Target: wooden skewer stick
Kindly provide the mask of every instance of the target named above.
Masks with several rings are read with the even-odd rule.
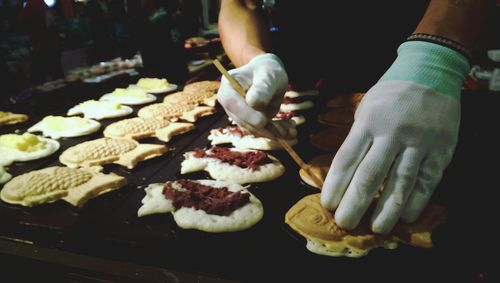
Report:
[[[311,167],[305,163],[295,151],[287,142],[287,141],[281,138],[275,137],[276,139],[298,165],[302,169],[303,169],[310,178],[321,187],[323,186],[323,182],[322,178],[317,176],[312,172],[310,170]],[[212,62],[217,68],[228,80],[233,88],[243,97],[245,97],[246,93],[239,83],[233,78],[219,61],[216,59]],[[273,127],[274,127],[274,124],[268,123]]]

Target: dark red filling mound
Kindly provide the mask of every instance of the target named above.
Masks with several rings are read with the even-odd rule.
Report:
[[[276,114],[276,118],[283,120],[289,120],[293,117],[295,116],[295,112],[291,111],[287,112],[283,112],[281,111]]]
[[[284,97],[282,101],[282,104],[290,104],[294,103],[294,99],[289,97]]]
[[[309,100],[310,98],[311,97],[305,96],[301,96],[292,98],[290,97],[285,97],[287,96],[283,97],[282,104],[298,104]]]
[[[194,156],[198,158],[208,157],[212,158],[216,158],[224,162],[243,168],[248,168],[253,171],[257,170],[259,166],[265,164],[272,163],[272,161],[265,152],[261,151],[249,152],[244,152],[232,151],[228,148],[215,146],[211,148],[211,153],[208,153],[203,149],[196,148]]]
[[[235,125],[231,125],[227,127],[228,132],[234,135],[236,135],[240,137],[242,137],[248,134],[242,130],[239,126]]]
[[[216,215],[227,216],[237,209],[249,203],[250,195],[249,193],[233,192],[229,191],[227,187],[219,188],[208,186],[189,180],[182,179],[174,182],[181,185],[184,190],[180,191],[172,187],[173,182],[169,182],[165,183],[163,191],[164,196],[172,201],[174,206],[178,209],[182,207],[191,207],[203,210],[207,213]]]

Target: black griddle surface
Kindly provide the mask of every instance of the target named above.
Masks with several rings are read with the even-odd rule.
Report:
[[[215,277],[245,281],[338,281],[407,281],[494,282],[499,271],[494,259],[497,239],[494,226],[498,222],[496,208],[497,166],[488,165],[500,157],[496,135],[500,100],[499,95],[470,93],[464,92],[462,99],[462,120],[458,145],[454,157],[433,197],[433,201],[448,207],[449,215],[447,222],[432,233],[435,247],[431,249],[414,248],[401,244],[397,250],[374,249],[366,257],[355,259],[320,256],[306,251],[305,239],[284,224],[284,216],[287,210],[301,198],[319,191],[303,183],[298,174],[298,168],[284,151],[271,151],[286,167],[286,173],[275,181],[252,185],[249,189],[262,201],[265,211],[263,219],[255,226],[245,231],[219,234],[212,234],[194,230],[184,230],[177,227],[170,213],[137,218],[136,214],[144,194],[143,188],[152,183],[160,183],[178,178],[208,178],[207,173],[179,174],[183,153],[194,148],[210,146],[207,138],[209,129],[228,125],[227,119],[219,106],[217,115],[203,118],[197,122],[195,131],[175,138],[169,145],[176,149],[166,155],[140,163],[132,171],[118,166],[105,166],[105,171],[125,176],[130,181],[126,187],[91,200],[80,210],[61,201],[33,208],[27,208],[0,203],[0,238],[28,242],[35,247],[40,246],[89,256],[193,273],[208,274]],[[299,143],[295,148],[305,161],[323,153],[309,144],[309,135],[325,127],[316,122],[316,115],[325,111],[324,104],[329,94],[324,92],[322,97],[315,98],[316,108],[306,114],[307,123],[299,127]],[[123,118],[101,120],[101,131],[91,136],[61,140],[61,148],[57,154],[37,161],[10,166],[9,170],[13,175],[58,164],[57,157],[64,149],[81,142],[102,136],[102,131],[109,123]],[[21,132],[45,115],[34,115],[30,121],[20,125]],[[141,142],[161,143],[153,138]],[[58,112],[64,115],[65,108]]]

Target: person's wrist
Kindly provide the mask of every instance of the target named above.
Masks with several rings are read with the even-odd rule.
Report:
[[[240,67],[246,65],[251,62],[251,60],[260,55],[265,54],[266,54],[266,52],[260,48],[250,45],[244,47],[239,51],[239,55],[236,59],[238,59],[232,63],[234,63],[236,67]]]
[[[396,80],[411,81],[428,87],[455,98],[459,99],[463,81],[470,68],[467,58],[458,52],[447,47],[433,43],[421,41],[409,41],[400,45],[398,49],[398,56],[392,65],[379,81]]]
[[[256,56],[248,63],[251,64],[259,64],[262,62],[270,60],[273,61],[277,62],[280,66],[280,67],[284,69],[284,64],[280,58],[274,54],[272,53],[264,53]]]
[[[422,33],[415,33],[407,37],[406,41],[420,41],[429,42],[444,46],[449,48],[460,53],[461,54],[466,57],[469,63],[472,61],[472,54],[470,50],[466,46],[460,42],[438,35],[434,34]]]

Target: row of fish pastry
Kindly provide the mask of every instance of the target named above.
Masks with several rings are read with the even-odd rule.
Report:
[[[138,212],[139,217],[160,213],[171,213],[178,226],[184,229],[196,229],[208,232],[229,232],[247,229],[258,223],[263,216],[264,210],[262,203],[248,189],[251,183],[259,183],[275,180],[284,174],[285,168],[278,159],[265,151],[283,149],[277,141],[264,137],[256,136],[235,124],[231,124],[224,128],[212,129],[208,138],[213,146],[204,149],[198,148],[184,153],[184,159],[181,164],[180,173],[185,174],[200,171],[205,171],[215,180],[201,180],[183,179],[151,184],[145,188],[145,194]],[[310,101],[304,104],[304,100],[298,103],[291,103],[289,96],[293,98],[307,96],[316,95],[317,91],[313,90],[302,93],[287,91],[281,113],[281,117],[277,117],[272,123],[281,124],[296,136],[296,117],[300,123],[306,122],[303,116],[297,116],[291,111],[309,109],[314,105]],[[297,142],[295,137],[287,141],[290,145],[294,146]],[[222,144],[232,144],[232,148],[217,146]]]
[[[29,128],[27,132],[42,132],[43,137],[33,135],[29,133],[25,133],[21,135],[15,134],[9,134],[0,136],[0,154],[1,152],[0,166],[6,166],[16,161],[28,161],[42,158],[52,154],[58,150],[60,146],[56,139],[64,137],[76,137],[91,134],[99,130],[101,126],[100,123],[90,118],[111,118],[126,115],[132,113],[132,108],[113,102],[106,102],[100,103],[96,101],[88,101],[70,109],[69,114],[75,114],[74,109],[78,107],[88,109],[91,117],[74,117],[48,116]],[[137,88],[148,87],[155,89],[168,86],[168,82],[164,79],[141,78],[137,83]],[[4,124],[10,124],[24,121],[28,119],[27,115],[7,112],[0,112],[0,121]],[[2,167],[2,183],[7,182],[11,176],[7,174],[4,168]],[[135,93],[131,98],[136,98]]]
[[[111,97],[110,101],[106,102],[102,97],[103,102],[93,101],[88,101],[78,105],[68,111],[68,115],[78,114],[81,108],[86,117],[74,117],[48,116],[28,129],[28,132],[42,132],[43,137],[36,136],[26,133],[22,135],[11,134],[0,136],[0,152],[3,154],[0,160],[1,172],[0,184],[7,182],[11,177],[3,167],[8,165],[15,161],[27,161],[42,158],[52,154],[60,148],[59,143],[54,140],[64,137],[75,137],[92,134],[100,129],[100,123],[90,118],[98,119],[111,118],[123,116],[132,113],[132,108],[122,105],[118,103],[121,98],[123,103],[138,104],[151,102],[156,100],[156,96],[145,92],[156,92],[174,90],[178,87],[173,84],[169,84],[166,79],[146,78],[140,78],[135,86],[128,86],[131,91],[125,92],[120,92],[119,89],[115,90],[116,95],[110,96],[104,95],[103,97]],[[28,120],[28,115],[0,111],[0,126],[19,123]],[[118,98],[113,102],[114,97]]]
[[[68,167],[57,166],[33,171],[16,177],[6,184],[0,194],[2,200],[8,203],[31,206],[52,202],[61,199],[65,200],[74,205],[81,206],[90,198],[106,192],[120,188],[126,183],[126,179],[120,176],[101,174],[99,169],[105,164],[114,163],[132,169],[140,161],[159,156],[169,150],[165,145],[151,144],[141,144],[137,140],[153,136],[163,141],[167,141],[174,135],[180,134],[195,128],[192,123],[176,123],[169,120],[190,119],[194,122],[197,118],[215,112],[199,111],[186,116],[185,104],[169,104],[169,115],[143,118],[139,117],[123,120],[111,124],[103,131],[104,137],[79,144],[65,150],[59,157],[59,161]],[[6,165],[14,161],[25,161],[40,158],[54,152],[59,148],[59,143],[54,140],[33,135],[28,132],[21,135],[5,135],[0,137],[0,150],[16,157],[1,161]],[[68,122],[68,119],[76,118],[80,122],[89,118],[74,117],[49,117],[39,122],[52,124],[75,131],[79,128],[77,122]],[[208,83],[202,82],[194,84],[191,88]],[[191,109],[201,108],[196,105],[189,105]],[[21,152],[21,158],[12,152]],[[212,90],[212,96],[216,95],[216,90]],[[69,124],[69,128],[61,125]],[[188,93],[184,97],[191,97]]]

